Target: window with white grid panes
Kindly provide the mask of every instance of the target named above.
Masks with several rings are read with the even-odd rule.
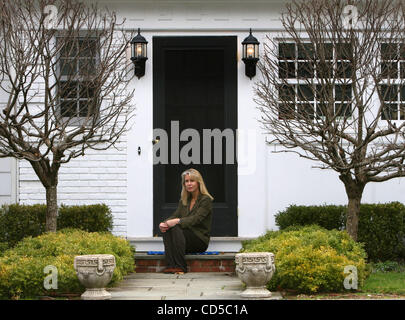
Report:
[[[72,41],[67,41],[61,37],[57,40],[67,42],[61,47],[59,65],[60,79],[58,88],[60,99],[60,113],[63,118],[76,118],[92,116],[94,114],[97,101],[97,91],[94,83],[92,79],[95,73],[98,59],[98,38],[79,38]]]
[[[380,63],[382,83],[379,87],[381,96],[383,101],[383,107],[381,115],[381,120],[405,120],[405,88],[404,84],[405,74],[405,44],[401,43],[386,43],[382,42],[380,46],[380,57],[381,61]]]
[[[295,119],[303,116],[310,119],[318,118],[325,115],[327,111],[331,116],[335,115],[339,117],[350,117],[352,113],[352,108],[351,104],[352,96],[352,89],[350,81],[352,74],[352,68],[351,64],[352,52],[350,44],[336,44],[328,43],[320,44],[316,47],[311,43],[303,43],[299,45],[292,42],[280,42],[278,49],[278,67],[280,83],[278,90],[279,98],[279,119]],[[317,58],[314,54],[318,54]]]

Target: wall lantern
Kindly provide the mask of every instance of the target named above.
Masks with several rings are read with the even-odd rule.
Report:
[[[135,75],[139,78],[145,75],[145,62],[148,58],[147,57],[147,45],[148,41],[142,36],[140,34],[140,30],[138,27],[138,33],[131,41],[131,59],[133,62],[135,66]]]
[[[248,37],[246,37],[242,43],[242,60],[244,61],[245,65],[245,73],[251,80],[256,74],[256,65],[259,60],[259,44],[260,44],[256,38],[252,35],[252,31],[250,28],[250,33]]]

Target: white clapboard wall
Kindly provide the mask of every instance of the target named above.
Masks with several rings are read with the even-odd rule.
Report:
[[[17,163],[16,159],[12,158],[0,158],[0,205],[7,203],[17,203]],[[7,87],[7,77],[3,77],[0,89],[0,113],[7,103],[9,97],[7,93],[2,89]]]
[[[0,158],[0,205],[7,203],[15,203],[17,199],[16,188],[16,160],[12,158]]]

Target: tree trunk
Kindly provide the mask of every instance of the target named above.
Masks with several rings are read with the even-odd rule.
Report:
[[[358,231],[358,225],[360,209],[361,198],[361,194],[360,196],[351,197],[349,196],[346,224],[346,230],[353,240],[357,241]]]
[[[339,178],[344,184],[347,196],[348,196],[348,203],[346,221],[346,231],[354,241],[357,241],[358,235],[358,226],[360,210],[360,206],[363,193],[366,183],[362,182],[360,178],[354,179],[348,175],[340,175]]]
[[[47,204],[46,223],[46,231],[49,232],[56,232],[57,226],[57,217],[58,213],[57,198],[57,185],[54,186],[46,187],[46,200]]]

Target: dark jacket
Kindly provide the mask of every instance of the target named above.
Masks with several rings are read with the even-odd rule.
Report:
[[[165,221],[176,218],[180,218],[181,222],[180,227],[184,229],[190,229],[196,235],[206,244],[208,245],[210,237],[212,216],[212,201],[210,197],[206,195],[200,193],[191,211],[189,211],[190,204],[191,198],[189,198],[187,202],[187,206],[183,205],[180,198],[178,206],[175,212],[167,219]]]

